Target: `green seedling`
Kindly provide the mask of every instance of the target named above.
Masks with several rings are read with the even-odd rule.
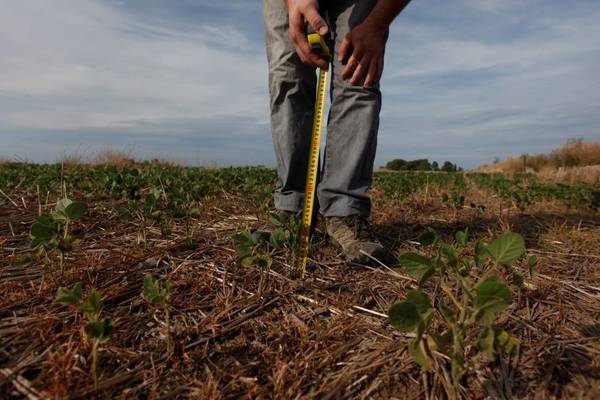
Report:
[[[452,209],[455,220],[457,215],[458,210],[463,208],[465,203],[465,196],[457,190],[453,190],[449,193],[442,193],[442,202]]]
[[[179,210],[179,214],[183,218],[184,224],[185,239],[184,240],[184,247],[187,249],[192,249],[194,246],[194,233],[195,235],[194,225],[193,221],[200,216],[200,210],[196,207],[196,203],[188,200],[181,206]]]
[[[164,334],[165,338],[162,343],[162,344],[169,354],[172,348],[171,337],[170,308],[170,304],[169,299],[172,289],[171,283],[168,281],[161,281],[155,278],[150,274],[145,274],[143,282],[143,288],[142,297],[150,304],[162,308],[165,314],[165,330]]]
[[[55,253],[59,253],[60,270],[62,275],[64,268],[65,255],[73,249],[73,245],[83,237],[83,232],[74,232],[71,228],[71,224],[84,216],[87,210],[87,206],[83,203],[79,202],[74,202],[69,199],[65,198],[57,203],[55,211],[49,214],[38,217],[31,227],[30,234],[32,240],[31,245],[38,257],[42,258],[47,265],[53,265],[51,256]]]
[[[301,220],[301,215],[297,213],[293,213],[285,217],[283,214],[272,214],[270,218],[271,223],[278,227],[271,232],[269,240],[270,244],[273,249],[281,249],[285,247],[292,249],[296,246],[293,245],[297,242],[297,236],[300,230]]]
[[[163,214],[160,208],[161,191],[157,189],[153,189],[144,199],[142,203],[133,199],[129,202],[128,207],[120,207],[118,210],[120,217],[124,219],[136,219],[139,223],[139,236],[145,248],[147,248],[147,243],[148,229],[158,223],[161,225],[161,233],[164,233],[163,225]]]
[[[84,326],[84,330],[87,336],[92,342],[92,364],[91,371],[93,376],[95,388],[97,386],[97,365],[100,343],[109,337],[113,330],[112,320],[108,319],[100,319],[101,307],[101,296],[99,292],[95,290],[91,291],[85,300],[83,298],[83,291],[81,283],[76,283],[72,289],[61,287],[58,289],[54,302],[67,305],[86,316],[86,322]]]
[[[263,292],[269,270],[272,264],[272,257],[278,252],[285,248],[292,248],[297,230],[294,229],[294,224],[299,225],[299,218],[292,216],[288,222],[284,216],[273,215],[270,222],[279,227],[270,232],[264,232],[256,230],[252,231],[248,230],[236,233],[232,238],[236,253],[236,263],[247,268],[259,268],[260,274],[259,293]]]
[[[470,256],[464,255],[468,242],[468,231],[457,231],[454,244],[439,243],[433,251],[433,256],[414,252],[402,254],[399,258],[400,263],[417,281],[420,288],[408,292],[404,300],[393,303],[388,312],[392,325],[405,332],[413,332],[417,336],[409,343],[409,354],[422,368],[432,370],[438,374],[449,397],[455,400],[462,397],[461,382],[467,370],[473,369],[479,353],[491,361],[498,350],[510,352],[519,347],[519,339],[494,326],[494,322],[501,312],[508,308],[512,302],[511,290],[501,277],[502,273],[513,273],[511,266],[526,253],[523,237],[515,233],[505,233],[487,245],[477,242]],[[441,291],[432,299],[421,287],[435,276]],[[438,243],[435,235],[429,234],[420,242],[432,245]],[[441,353],[444,358],[436,357],[435,353]]]
[[[232,238],[235,247],[237,258],[236,260],[239,265],[249,268],[254,267],[261,269],[268,269],[271,265],[272,261],[269,253],[264,251],[261,234],[257,231],[244,231],[234,234]],[[271,234],[269,238],[269,243],[271,242],[271,238],[273,235]],[[273,242],[278,242],[278,239],[274,239]]]

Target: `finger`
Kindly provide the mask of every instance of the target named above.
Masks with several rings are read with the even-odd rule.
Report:
[[[312,28],[321,35],[327,34],[328,30],[327,25],[325,21],[320,15],[317,8],[311,7],[305,11],[304,15],[307,20]]]
[[[378,66],[376,82],[378,82],[381,80],[384,67],[384,56],[380,56],[378,59]]]
[[[351,85],[355,85],[359,83],[360,80],[364,74],[366,69],[368,68],[369,62],[366,58],[363,58],[359,63],[354,72],[351,79],[350,78],[349,82]]]
[[[363,87],[365,88],[369,88],[373,85],[377,78],[376,78],[378,67],[378,58],[376,58],[371,60],[364,83]]]
[[[296,52],[302,62],[305,64],[315,67],[317,66],[311,59],[313,54],[307,41],[304,33],[292,33],[290,30],[290,38],[296,50]]]
[[[342,72],[342,79],[346,79],[351,76],[358,64],[358,62],[354,55],[355,54],[351,55],[346,66],[345,67]]]
[[[310,64],[323,70],[327,70],[329,67],[329,62],[325,59],[321,57],[314,53],[310,53],[309,58]]]
[[[339,48],[338,53],[338,59],[341,63],[342,62],[346,59],[348,50],[350,49],[351,43],[351,39],[350,34],[347,34],[344,38]]]

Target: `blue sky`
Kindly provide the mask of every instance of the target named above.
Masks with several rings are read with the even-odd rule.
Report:
[[[0,137],[0,158],[50,162],[72,152],[86,157],[103,148],[120,148],[141,157],[162,157],[196,165],[274,164],[269,124],[261,3],[257,0],[210,1],[206,0],[0,0]],[[376,166],[394,158],[450,160],[468,168],[504,156],[548,151],[575,136],[600,141],[600,3],[596,0],[414,0],[392,25],[382,86],[384,100]]]

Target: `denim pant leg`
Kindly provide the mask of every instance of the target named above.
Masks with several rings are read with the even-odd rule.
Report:
[[[381,94],[378,85],[368,89],[362,88],[362,81],[357,85],[351,85],[342,79],[341,72],[344,67],[337,59],[337,51],[345,35],[368,16],[377,0],[339,0],[328,3],[329,19],[335,34],[333,69],[331,85],[331,105],[327,128],[327,139],[322,178],[318,188],[320,211],[325,217],[342,216],[357,214],[368,218],[371,210],[371,204],[367,191],[372,182],[373,165],[375,156],[381,104]]]
[[[263,0],[263,12],[269,75],[269,86],[272,134],[280,186],[274,194],[275,207],[280,210],[293,211],[301,211],[303,203],[314,109],[316,86],[316,76],[314,68],[308,67],[301,62],[288,35],[288,13],[284,0]]]

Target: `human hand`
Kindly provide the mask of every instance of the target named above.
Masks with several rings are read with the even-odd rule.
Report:
[[[289,20],[289,35],[298,55],[303,63],[326,70],[329,64],[327,60],[311,50],[306,37],[306,28],[308,23],[317,32],[322,36],[326,35],[329,30],[325,21],[320,15],[318,9],[318,0],[286,0],[288,8]]]
[[[350,31],[344,38],[338,52],[338,59],[341,63],[347,60],[345,67],[342,71],[342,77],[352,85],[358,84],[364,76],[363,87],[368,88],[379,81],[383,72],[385,47],[387,36],[387,26],[380,26],[366,20]]]

